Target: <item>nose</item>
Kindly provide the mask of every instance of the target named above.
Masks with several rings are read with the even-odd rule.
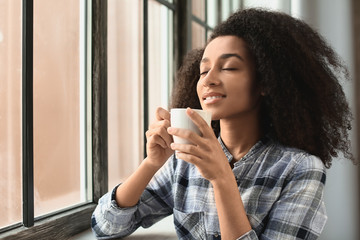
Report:
[[[206,86],[216,86],[220,84],[221,82],[220,77],[219,79],[219,74],[217,73],[215,69],[211,69],[202,80],[203,80],[203,85]]]

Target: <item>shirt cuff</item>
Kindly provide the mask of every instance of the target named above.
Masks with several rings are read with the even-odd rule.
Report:
[[[120,210],[124,213],[132,214],[133,213],[137,210],[138,204],[138,202],[135,206],[123,208],[118,206],[116,199],[116,192],[117,188],[122,184],[120,184],[115,187],[114,188],[111,193],[111,200],[110,198],[111,204],[110,202],[111,207],[116,208],[114,209]]]
[[[116,203],[116,192],[117,188],[122,184],[118,184],[112,191],[111,197],[111,201],[115,201]]]
[[[237,240],[254,240],[258,239],[258,238],[254,230],[250,230],[250,231],[241,236],[242,237],[237,238]]]

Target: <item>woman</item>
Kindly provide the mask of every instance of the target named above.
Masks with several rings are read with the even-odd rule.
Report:
[[[237,12],[215,28],[205,49],[193,52],[180,71],[172,102],[174,107],[199,106],[212,113],[213,129],[189,107],[187,114],[200,129],[202,136],[183,129],[170,128],[170,115],[167,110],[159,108],[156,113],[157,121],[151,125],[147,133],[147,157],[133,174],[122,184],[101,198],[92,218],[93,230],[98,237],[110,238],[128,236],[140,226],[147,227],[164,217],[173,214],[175,226],[179,239],[316,239],[320,234],[327,220],[323,197],[323,192],[326,176],[326,167],[330,167],[332,158],[340,152],[352,160],[347,132],[350,128],[351,114],[338,78],[342,74],[347,75],[347,71],[333,51],[317,33],[304,23],[285,14],[253,9]],[[188,139],[193,144],[176,144],[172,142],[172,135]]]

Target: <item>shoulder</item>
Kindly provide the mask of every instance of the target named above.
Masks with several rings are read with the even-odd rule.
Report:
[[[265,143],[263,148],[260,154],[256,154],[257,158],[255,164],[264,174],[269,174],[276,178],[292,178],[296,175],[302,174],[311,177],[311,174],[320,175],[325,177],[326,172],[326,168],[321,159],[316,156],[310,154],[303,150],[296,148],[286,146],[276,141],[271,139]]]
[[[286,170],[287,174],[287,178],[291,178],[293,179],[299,177],[311,179],[315,180],[317,179],[323,183],[325,183],[326,173],[326,168],[320,158],[311,154],[310,154],[303,150],[296,148],[288,147],[276,142],[274,142],[272,146],[272,150],[273,154],[277,156],[277,158],[273,160],[276,161],[275,166],[279,167],[280,166]]]
[[[312,169],[325,170],[325,166],[319,157],[313,155],[303,150],[296,148],[285,146],[279,143],[276,143],[275,146],[276,151],[278,151],[282,157],[282,158],[287,159],[288,159],[289,163],[296,165],[298,170],[301,169]]]

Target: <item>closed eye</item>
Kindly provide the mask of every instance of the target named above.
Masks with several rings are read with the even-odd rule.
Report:
[[[236,68],[224,68],[221,70],[226,71],[234,71],[238,69]]]
[[[201,72],[200,75],[200,76],[205,75],[210,71],[203,71],[205,72]]]

